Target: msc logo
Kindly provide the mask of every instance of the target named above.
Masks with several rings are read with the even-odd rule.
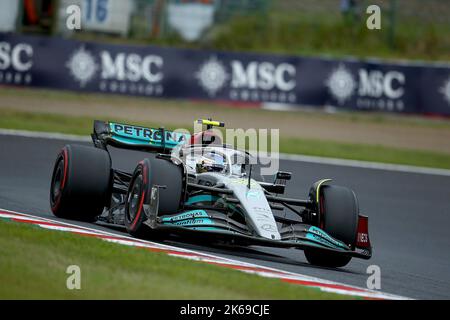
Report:
[[[73,53],[66,65],[70,72],[72,76],[80,85],[80,87],[83,87],[94,78],[96,73],[99,68],[97,64],[94,56],[87,50],[83,47],[81,47]]]
[[[126,80],[132,82],[138,82],[143,80],[149,83],[155,83],[161,81],[163,77],[161,70],[163,66],[163,60],[161,56],[155,55],[148,55],[144,57],[134,53],[129,54],[125,53],[119,53],[113,58],[109,52],[104,51],[101,53],[102,69],[101,77],[106,80],[113,79],[120,81]]]
[[[341,65],[332,72],[327,80],[326,79],[325,85],[328,87],[331,94],[338,102],[339,104],[343,104],[344,102],[352,97],[356,86],[356,82],[351,71],[346,68],[342,63]]]
[[[26,43],[20,43],[13,45],[7,42],[0,42],[0,83],[17,84],[15,85],[24,84],[28,84],[32,81],[31,71],[33,64],[33,59],[34,51],[32,46]]]
[[[236,99],[254,101],[258,101],[263,100],[267,101],[290,102],[295,102],[296,99],[292,91],[296,86],[296,69],[294,65],[287,63],[275,63],[264,61],[251,61],[247,63],[237,60],[232,60],[228,66],[214,56],[212,56],[200,66],[195,75],[200,85],[209,95],[214,97],[220,91],[228,85],[230,98],[234,100]]]
[[[360,81],[359,90],[358,94],[363,97],[366,96],[375,98],[379,98],[384,96],[390,99],[397,99],[402,97],[404,93],[403,85],[405,84],[405,76],[403,73],[396,71],[391,71],[384,73],[378,70],[368,71],[364,69],[359,69],[359,77]]]
[[[337,101],[339,105],[342,105],[356,95],[356,103],[359,108],[370,108],[387,109],[389,112],[395,109],[400,110],[403,108],[403,102],[401,99],[404,95],[404,86],[406,82],[405,75],[401,72],[394,70],[385,72],[378,70],[359,69],[356,77],[344,64],[340,64],[337,68],[332,71],[325,84],[328,88],[331,95]]]
[[[442,95],[443,95],[444,98],[448,103],[450,107],[450,76],[445,82],[443,86],[439,90]]]
[[[97,57],[83,46],[73,52],[66,65],[75,81],[79,83],[80,87],[84,87],[98,75],[100,79],[99,86],[100,91],[106,91],[126,93],[136,93],[148,95],[161,95],[163,91],[161,82],[164,76],[162,70],[164,63],[162,56],[152,54],[144,56],[134,53],[128,53],[120,52],[114,55],[107,51],[100,52]]]
[[[289,91],[295,88],[296,83],[295,80],[296,70],[293,65],[285,63],[275,65],[269,62],[256,62],[254,61],[245,66],[242,62],[236,60],[231,62],[232,70],[232,75],[231,88],[242,88],[268,90],[277,89],[281,91]]]
[[[24,43],[20,43],[14,46],[7,42],[0,42],[0,70],[5,70],[11,68],[16,71],[22,72],[29,71],[33,64],[32,60],[33,54],[33,49],[31,45]]]
[[[209,60],[202,64],[199,70],[195,75],[199,82],[202,88],[211,96],[215,96],[217,92],[221,90],[225,86],[226,82],[229,78],[229,76],[224,65],[214,56],[209,59]]]

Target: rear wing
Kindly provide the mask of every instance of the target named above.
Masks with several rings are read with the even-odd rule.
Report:
[[[133,125],[95,120],[94,123],[94,133],[91,135],[95,146],[99,148],[106,149],[106,146],[109,145],[121,148],[141,150],[164,153],[168,153],[179,144],[189,142],[191,136],[190,134],[167,130],[163,128],[149,128]]]

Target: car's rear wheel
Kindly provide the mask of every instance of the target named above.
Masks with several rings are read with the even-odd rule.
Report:
[[[154,185],[159,186],[159,214],[173,214],[179,211],[183,193],[183,171],[181,166],[176,165],[170,161],[156,158],[150,159],[145,159],[138,164],[133,174],[128,190],[125,203],[125,226],[130,234],[137,237],[145,237],[150,235],[150,229],[143,224],[147,218],[143,207],[150,202],[151,191]]]
[[[344,242],[349,248],[354,249],[356,240],[358,220],[359,208],[356,196],[352,190],[344,187],[331,185],[326,185],[321,187],[319,197],[318,209],[319,213],[319,227],[333,237]],[[340,254],[318,249],[306,249],[304,252],[306,258],[311,264],[328,267],[342,267],[346,265],[351,261],[351,257]]]
[[[79,145],[67,145],[62,149],[57,158],[55,164],[52,177],[50,191],[50,203],[51,209],[55,216],[62,218],[84,221],[94,221],[96,217],[100,215],[110,198],[111,172],[111,163],[110,158],[107,152],[96,148]]]

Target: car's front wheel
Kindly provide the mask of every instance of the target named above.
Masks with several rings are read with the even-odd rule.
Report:
[[[173,214],[178,212],[183,194],[183,171],[181,167],[168,160],[154,158],[152,159],[145,159],[138,164],[133,174],[128,190],[125,202],[125,225],[128,232],[132,235],[138,237],[145,237],[149,235],[149,228],[144,223],[147,218],[144,210],[144,206],[150,203],[151,191],[154,185],[159,186],[159,208],[158,212],[161,214]]]
[[[354,249],[356,241],[358,221],[359,208],[356,196],[352,190],[345,187],[330,185],[324,185],[320,190],[318,206],[319,222],[319,227],[333,237],[347,244],[350,249]],[[342,267],[346,265],[351,261],[351,257],[340,255],[340,254],[318,249],[305,249],[305,256],[309,263],[316,265],[327,267]]]

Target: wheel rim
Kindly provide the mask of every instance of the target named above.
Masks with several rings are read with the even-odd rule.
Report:
[[[134,182],[133,186],[127,200],[127,218],[130,223],[134,221],[139,210],[140,202],[142,194],[142,188],[143,186],[142,179],[141,175],[139,175]]]

